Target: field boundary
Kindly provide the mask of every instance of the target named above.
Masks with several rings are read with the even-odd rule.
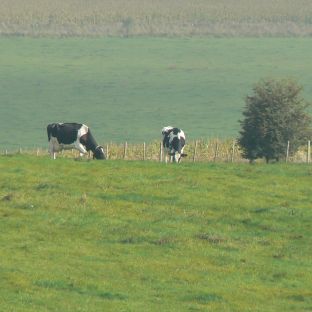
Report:
[[[236,163],[248,163],[248,160],[243,158],[241,149],[235,139],[229,139],[225,140],[217,139],[200,139],[191,141],[185,146],[184,152],[188,154],[188,157],[184,158],[182,162],[213,162]],[[110,160],[135,160],[150,161],[165,162],[165,157],[161,140],[148,143],[131,143],[127,142],[121,143],[114,143],[112,142],[101,145],[104,147],[106,158]],[[287,163],[311,163],[311,143],[309,140],[306,145],[301,147],[295,154],[291,153],[291,144],[288,140],[285,150],[285,158],[280,160]],[[49,156],[48,148],[25,148],[21,147],[16,150],[3,149],[0,154],[6,156],[17,154],[23,154],[39,156]],[[74,149],[62,151],[56,156],[65,158],[70,157],[79,158],[79,152]],[[90,152],[84,158],[92,158],[92,153]]]
[[[143,1],[135,0],[129,1],[123,0],[107,2],[96,0],[88,2],[81,0],[78,6],[75,0],[60,1],[56,0],[52,2],[47,0],[25,2],[21,0],[3,0],[0,15],[0,36],[58,36],[62,37],[85,36],[95,37],[108,36],[118,36],[122,37],[139,36],[252,36],[258,37],[263,36],[310,36],[312,27],[311,22],[311,14],[312,8],[311,4],[303,0],[298,0],[294,3],[289,1],[281,0],[273,2],[268,0],[258,1],[248,5],[248,1],[228,1],[224,0],[214,1],[201,0],[194,2],[184,0],[162,1]]]

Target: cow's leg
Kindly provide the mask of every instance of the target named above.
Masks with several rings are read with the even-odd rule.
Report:
[[[56,158],[56,154],[54,150],[53,142],[51,141],[50,140],[49,147],[49,151],[51,158],[55,160]]]
[[[176,154],[175,150],[171,150],[170,155],[170,162],[172,163],[176,162]]]
[[[56,158],[56,152],[54,150],[50,150],[50,155],[53,160],[57,159]]]
[[[183,149],[184,151],[184,145],[181,149],[181,152],[179,153],[178,162],[179,164],[181,161],[182,157],[185,157],[183,156],[184,154]]]
[[[75,142],[75,147],[80,153],[81,158],[83,155],[87,153],[86,149],[85,148],[81,143],[77,142]]]

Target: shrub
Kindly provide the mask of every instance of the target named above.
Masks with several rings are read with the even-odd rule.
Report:
[[[269,79],[258,82],[254,87],[252,96],[246,96],[246,106],[243,112],[244,120],[240,121],[241,127],[239,142],[243,152],[243,157],[249,159],[252,163],[255,159],[264,157],[268,163],[272,159],[277,161],[286,154],[287,142],[290,141],[292,148],[291,153],[295,153],[300,145],[304,144],[309,138],[311,134],[311,118],[305,111],[308,104],[301,96],[302,87],[292,80],[278,80]]]

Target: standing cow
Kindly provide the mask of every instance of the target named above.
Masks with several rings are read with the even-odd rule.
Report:
[[[181,129],[169,126],[162,128],[163,144],[164,150],[166,154],[165,158],[166,164],[167,162],[167,156],[169,156],[170,162],[175,162],[179,163],[180,162],[182,157],[186,157],[188,155],[184,153],[183,152],[185,145],[185,135],[183,131]]]
[[[103,148],[97,144],[93,136],[92,135],[89,127],[83,124],[75,123],[52,123],[47,126],[47,130],[49,145],[50,154],[53,159],[56,159],[56,153],[64,149],[70,149],[74,148],[79,150],[81,156],[91,150],[93,153],[93,158],[100,159],[105,159],[105,156]]]

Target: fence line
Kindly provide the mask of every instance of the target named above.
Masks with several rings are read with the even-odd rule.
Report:
[[[209,140],[199,140],[189,141],[185,147],[184,152],[188,154],[188,157],[183,158],[183,162],[220,162],[237,163],[248,162],[248,160],[244,159],[239,146],[236,140],[229,140],[211,139]],[[165,158],[162,142],[154,141],[155,142],[148,143],[144,142],[140,144],[129,143],[127,142],[118,144],[111,142],[104,145],[107,159],[115,160],[119,159],[130,160],[144,160],[163,162]],[[284,162],[311,163],[311,141],[309,140],[306,145],[301,147],[295,155],[290,154],[291,142],[288,141],[285,150],[285,155]],[[28,149],[20,147],[14,151],[7,149],[0,151],[0,155],[27,154],[39,156],[44,156],[48,155],[48,149],[38,148]],[[56,157],[79,157],[79,152],[73,149],[71,150],[63,151]],[[85,157],[92,158],[92,153],[88,153]]]

